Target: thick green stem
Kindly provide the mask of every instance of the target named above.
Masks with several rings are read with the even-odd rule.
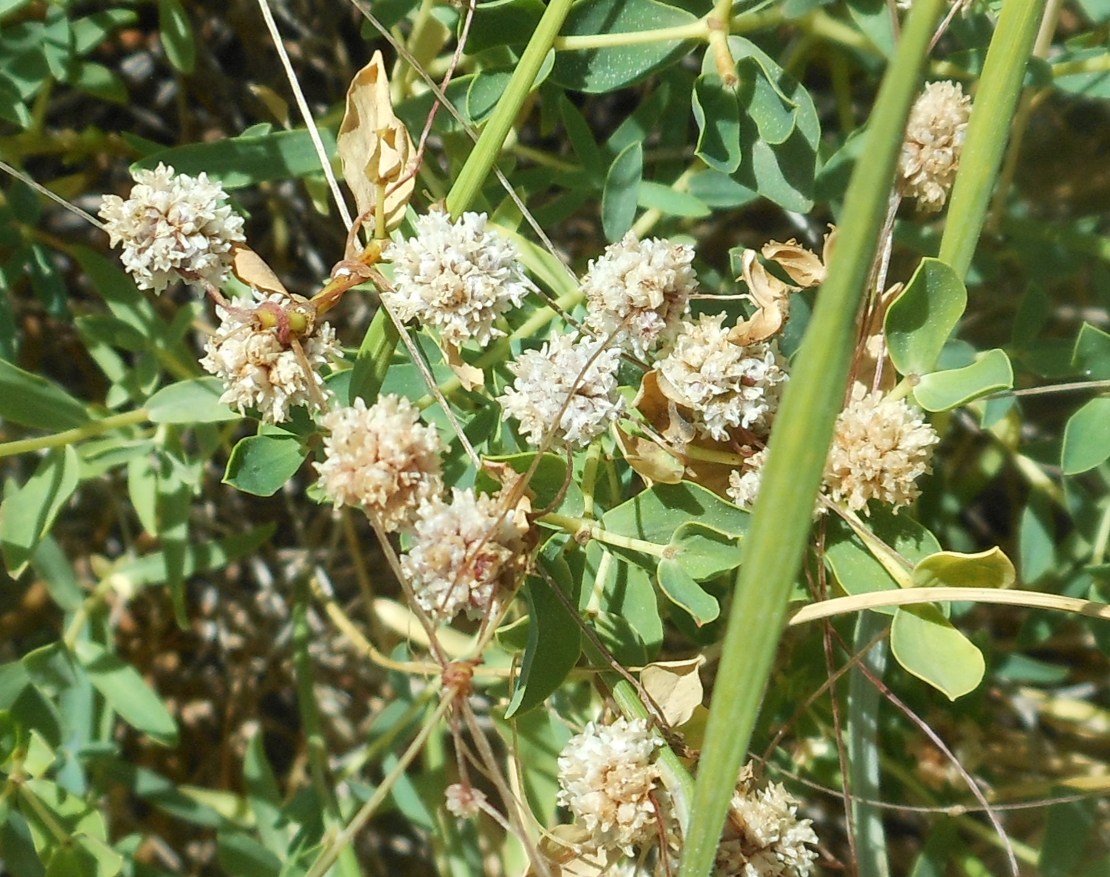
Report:
[[[863,666],[854,668],[850,675],[848,709],[848,755],[858,877],[889,877],[889,868],[881,810],[871,802],[881,800],[878,734],[878,713],[881,703],[880,689],[868,676],[863,667],[880,680],[885,670],[887,655],[886,642],[878,642],[860,659]],[[857,621],[853,647],[856,653],[868,648],[889,622],[888,616],[864,611]]]
[[[750,741],[783,626],[787,601],[799,568],[810,527],[813,506],[843,393],[855,340],[855,320],[876,255],[909,109],[917,91],[930,40],[944,0],[918,0],[908,17],[903,38],[878,95],[864,150],[869,160],[854,171],[839,223],[841,238],[782,403],[749,536],[742,547],[744,557],[731,610],[697,778],[690,828],[679,877],[705,877],[711,870],[732,792]]]
[[[483,129],[478,141],[446,198],[446,206],[451,216],[458,216],[471,205],[488,176],[520,110],[531,91],[543,62],[554,43],[572,4],[572,0],[551,0],[535,30],[493,114]]]
[[[997,27],[988,51],[968,127],[957,176],[953,189],[939,255],[961,278],[966,276],[985,221],[990,199],[1010,132],[1012,118],[1021,92],[1022,82],[1045,6],[1045,0],[1027,0],[1027,2],[1003,4]]]

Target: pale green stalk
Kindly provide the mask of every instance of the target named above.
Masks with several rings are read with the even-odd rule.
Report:
[[[1044,10],[1045,0],[1028,0],[1003,4],[996,30],[989,47],[968,127],[938,256],[962,278],[966,276],[986,218],[990,200],[1011,128],[1011,123],[1021,90],[1023,79]]]
[[[140,424],[149,420],[149,411],[144,408],[109,416],[78,427],[49,435],[0,443],[0,458],[38,451],[77,443],[85,439],[118,429]]]
[[[788,597],[798,572],[809,531],[813,505],[843,394],[855,339],[855,321],[878,247],[908,111],[917,92],[930,40],[944,0],[918,0],[909,14],[901,43],[880,89],[863,150],[869,160],[856,166],[838,225],[841,237],[778,415],[761,491],[757,500],[731,610],[695,788],[680,877],[705,877],[711,870],[730,799],[748,747],[783,626]]]

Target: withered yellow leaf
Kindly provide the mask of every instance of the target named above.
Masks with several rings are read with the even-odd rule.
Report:
[[[415,159],[415,147],[407,130],[395,115],[391,102],[389,84],[380,50],[354,77],[347,92],[345,113],[337,137],[337,149],[342,165],[344,178],[351,190],[364,223],[374,227],[376,223],[376,211],[381,201],[386,232],[400,223],[415,186],[411,164]]]

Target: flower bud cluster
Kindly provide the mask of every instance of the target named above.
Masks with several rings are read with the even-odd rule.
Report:
[[[934,212],[943,208],[956,176],[971,110],[971,98],[964,94],[959,83],[941,81],[928,84],[911,109],[899,163],[899,184],[902,194],[915,199],[922,210]]]

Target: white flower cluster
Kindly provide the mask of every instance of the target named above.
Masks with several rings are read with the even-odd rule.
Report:
[[[716,870],[717,877],[808,877],[818,856],[809,846],[818,842],[810,820],[797,818],[798,802],[779,784],[771,784],[761,792],[735,793],[722,841],[717,853]]]
[[[338,507],[345,505],[360,507],[387,532],[412,528],[420,507],[437,499],[442,492],[440,452],[442,448],[435,427],[422,425],[416,408],[405,398],[384,394],[369,409],[360,397],[352,405],[333,409],[320,422],[328,433],[324,439],[324,460],[316,464],[323,493]]]
[[[849,405],[839,414],[823,477],[822,494],[854,511],[865,511],[869,500],[878,500],[896,510],[913,502],[920,493],[915,481],[931,469],[931,457],[940,437],[919,411],[900,399],[892,399],[879,392],[869,393],[863,385],[855,384],[852,390]],[[727,494],[741,508],[752,508],[760,488],[768,450],[764,449],[749,457],[744,466],[730,472]],[[814,514],[820,515],[825,508],[818,502]]]
[[[519,306],[528,292],[535,288],[525,275],[516,247],[504,237],[488,229],[485,214],[466,213],[455,222],[444,212],[432,212],[415,220],[415,237],[390,244],[382,255],[393,263],[393,292],[383,293],[383,298],[396,316],[405,323],[415,319],[438,330],[444,342],[457,347],[471,339],[481,346],[503,333],[494,327],[494,321],[511,307]]]
[[[542,348],[525,352],[508,368],[517,378],[498,400],[505,413],[518,421],[521,431],[537,447],[552,429],[556,440],[574,448],[585,447],[619,417],[623,408],[623,399],[618,395],[616,374],[621,352],[615,348],[600,350],[600,343],[569,335],[561,335],[544,344]]]
[[[568,740],[558,759],[558,804],[568,807],[590,834],[592,847],[620,851],[631,857],[635,845],[650,839],[657,826],[657,812],[650,796],[659,779],[659,771],[653,760],[656,751],[663,741],[652,732],[646,720],[629,720],[621,718],[609,725],[588,724],[584,731]]]
[[[437,501],[426,504],[420,510],[409,552],[400,558],[402,569],[410,583],[417,605],[438,622],[447,623],[463,610],[469,618],[479,618],[494,611],[501,583],[517,569],[524,557],[523,538],[527,529],[512,513],[503,510],[493,496],[476,495],[472,488],[462,490],[455,488],[450,502]]]
[[[684,322],[671,351],[657,363],[661,388],[670,399],[692,410],[700,432],[718,440],[728,439],[730,429],[740,427],[761,436],[766,435],[779,403],[783,386],[789,377],[774,341],[740,346],[729,341],[729,329],[724,326],[725,314],[701,315],[697,323]]]
[[[607,247],[603,255],[591,263],[581,285],[587,299],[586,325],[604,340],[615,332],[617,341],[642,359],[652,350],[668,342],[677,330],[680,319],[686,313],[689,297],[697,288],[695,273],[690,265],[694,255],[693,248],[660,239],[638,240],[631,231],[622,240]]]
[[[282,343],[276,327],[259,325],[256,312],[260,305],[286,306],[289,301],[287,296],[277,293],[268,295],[255,291],[256,308],[216,307],[220,325],[206,343],[206,354],[199,362],[205,370],[221,378],[227,388],[219,400],[242,413],[251,407],[258,408],[263,422],[280,423],[289,419],[291,407],[303,406],[316,411],[326,395],[324,381],[316,368],[340,356],[341,351],[330,324],[321,323],[309,334],[299,337],[298,342],[304,355],[303,362],[291,345]]]
[[[849,404],[839,415],[824,477],[825,489],[831,498],[855,511],[864,510],[869,500],[876,499],[897,509],[913,502],[920,493],[915,480],[931,469],[932,452],[940,439],[932,426],[925,422],[920,412],[901,399],[892,399],[879,392],[869,392],[858,383],[853,388]]]
[[[445,791],[445,807],[449,813],[460,819],[465,819],[477,816],[486,800],[486,796],[482,791],[471,786],[460,783],[455,783],[448,786]]]
[[[730,499],[738,506],[745,509],[749,509],[753,507],[761,486],[763,470],[766,462],[767,451],[765,447],[748,458],[743,468],[732,470],[729,475],[729,485],[726,491]]]
[[[958,83],[941,81],[928,84],[914,104],[910,114],[899,163],[900,188],[903,195],[916,199],[920,209],[933,212],[943,208],[956,176],[971,109],[971,98],[965,95]]]
[[[113,247],[122,243],[121,262],[140,288],[161,292],[170,284],[179,279],[189,283],[211,283],[218,286],[226,276],[233,244],[244,241],[242,218],[233,212],[221,185],[210,181],[204,172],[196,177],[175,173],[172,167],[160,163],[155,169],[134,171],[135,184],[127,201],[115,195],[104,196],[99,213]]]

